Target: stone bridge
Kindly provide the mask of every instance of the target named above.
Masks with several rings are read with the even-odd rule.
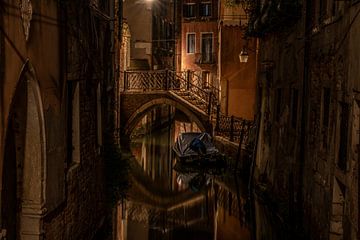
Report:
[[[212,125],[208,114],[203,111],[194,105],[186,101],[178,96],[178,95],[171,91],[152,91],[150,92],[124,92],[120,94],[121,100],[121,126],[125,127],[120,131],[127,136],[130,134],[138,122],[151,110],[157,106],[164,104],[172,106],[181,111],[186,115],[191,122],[195,122],[203,132],[204,131],[212,133]]]
[[[139,71],[125,72],[124,77],[124,89],[120,94],[120,132],[124,143],[128,140],[132,131],[140,120],[151,110],[157,106],[164,104],[172,106],[181,111],[186,115],[191,122],[195,122],[202,131],[206,131],[212,135],[216,135],[224,137],[233,142],[241,142],[246,143],[248,139],[248,133],[252,126],[252,122],[243,119],[239,119],[232,116],[225,116],[220,112],[219,103],[219,90],[211,86],[204,87],[202,83],[201,79],[187,72],[175,72],[167,70],[160,70],[158,71]]]

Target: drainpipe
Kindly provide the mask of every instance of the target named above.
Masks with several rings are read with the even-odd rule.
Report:
[[[299,169],[299,184],[297,198],[297,205],[295,205],[297,210],[297,228],[296,230],[300,233],[303,229],[303,223],[304,195],[304,172],[306,157],[306,149],[307,151],[306,142],[307,138],[306,134],[307,130],[309,97],[309,86],[310,78],[309,73],[311,50],[311,8],[312,0],[306,0],[305,12],[304,45],[304,71],[302,91],[302,110],[301,125],[300,146]]]

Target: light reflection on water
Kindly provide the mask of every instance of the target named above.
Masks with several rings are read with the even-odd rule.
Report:
[[[208,239],[228,240],[239,239],[246,240],[250,239],[250,232],[246,220],[246,197],[241,197],[240,193],[234,189],[233,184],[228,185],[221,180],[225,178],[213,179],[208,186],[197,192],[193,192],[185,185],[177,181],[178,174],[173,170],[176,160],[171,148],[180,133],[188,131],[198,131],[197,125],[184,121],[184,117],[172,108],[167,106],[162,106],[153,110],[142,119],[132,134],[131,151],[135,158],[131,163],[131,188],[129,192],[129,198],[118,206],[117,223],[117,239],[124,240],[180,239],[195,240]]]

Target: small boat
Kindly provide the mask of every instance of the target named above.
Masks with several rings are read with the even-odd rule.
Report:
[[[212,176],[224,174],[226,165],[225,155],[221,154],[215,146],[213,145],[211,136],[207,133],[188,132],[180,134],[175,143],[173,149],[176,155],[177,161],[174,167],[174,169],[178,174],[177,180],[180,185],[188,186],[192,191],[197,192],[210,183]]]
[[[224,155],[219,152],[212,142],[212,137],[207,133],[189,132],[187,133],[183,133],[179,135],[173,147],[175,153],[178,160],[179,160],[175,166],[175,170],[179,172],[198,172],[201,168],[201,170],[211,174],[218,172],[219,169],[225,168],[226,163]]]

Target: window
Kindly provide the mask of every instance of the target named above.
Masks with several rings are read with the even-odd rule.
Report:
[[[317,16],[317,5],[315,1],[314,3],[312,3],[310,7],[311,7],[311,22],[313,26],[317,25],[318,22],[317,19],[318,21]]]
[[[347,224],[346,223],[344,215],[346,207],[346,186],[342,183],[335,177],[334,176],[333,186],[332,203],[330,221],[331,226],[337,226],[335,227],[331,227],[330,230],[330,238],[328,239],[346,239],[343,234],[347,231],[345,229]]]
[[[349,115],[350,111],[349,108],[349,104],[345,103],[340,103],[340,109],[339,113],[340,123],[340,138],[338,154],[338,160],[337,164],[340,169],[344,171],[346,170],[347,164],[348,143],[348,133]]]
[[[201,51],[202,57],[201,62],[204,63],[209,63],[213,62],[214,58],[213,60],[213,34],[211,33],[202,33],[201,36]]]
[[[195,3],[188,3],[183,5],[183,14],[184,18],[191,18],[195,17],[195,5],[196,7]]]
[[[68,110],[67,117],[67,143],[68,141],[67,149],[68,147],[67,154],[67,166],[68,170],[73,164],[80,162],[80,113],[79,106],[80,108],[79,95],[79,84],[69,81],[67,83]]]
[[[337,0],[331,0],[330,11],[331,9],[331,14],[332,16],[336,16],[342,11],[344,4],[344,3]]]
[[[322,123],[323,127],[328,127],[329,123],[329,119],[330,103],[330,89],[328,88],[324,88],[323,91],[323,108]]]
[[[195,33],[188,33],[187,36],[187,53],[195,53]]]
[[[327,13],[327,0],[320,0],[319,3],[319,21],[322,21],[326,19]]]
[[[80,101],[79,96],[80,98],[79,91],[79,84],[76,84],[73,97],[72,118],[72,143],[73,147],[72,156],[72,160],[75,164],[80,162]]]
[[[323,89],[322,102],[322,109],[321,118],[322,130],[321,128],[323,140],[322,141],[323,148],[327,148],[328,142],[328,129],[329,125],[330,109],[330,90],[329,88],[325,88]]]
[[[211,83],[210,78],[211,76],[209,71],[203,71],[202,73],[203,87],[205,88],[209,88],[210,86],[210,81]]]
[[[298,116],[298,91],[299,93],[298,89],[292,89],[291,98],[291,124],[292,128],[296,129],[297,128]]]
[[[211,3],[209,2],[203,2],[201,3],[200,4],[200,16],[205,17],[211,16]]]
[[[275,99],[275,120],[278,121],[280,120],[281,112],[281,107],[282,93],[282,89],[278,88],[277,90],[276,88]]]
[[[98,147],[100,148],[102,145],[102,118],[101,101],[101,85],[102,84],[98,83],[96,94],[97,105],[96,109],[97,113],[97,139]],[[100,149],[99,150],[100,152]]]

